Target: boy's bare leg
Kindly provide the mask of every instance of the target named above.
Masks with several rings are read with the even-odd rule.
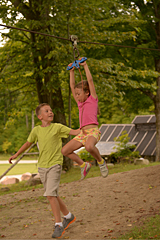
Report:
[[[59,203],[60,210],[63,214],[64,216],[68,214],[69,212],[66,206],[60,197],[58,195],[57,199]]]
[[[73,139],[67,143],[62,149],[62,151],[61,151],[63,155],[68,157],[72,160],[76,162],[79,166],[83,164],[84,162],[78,155],[73,152],[74,151],[78,149],[83,146],[81,143]]]
[[[47,196],[48,199],[50,203],[53,214],[55,218],[55,222],[57,223],[62,221],[61,218],[60,209],[60,205],[58,200],[57,197],[53,196]]]

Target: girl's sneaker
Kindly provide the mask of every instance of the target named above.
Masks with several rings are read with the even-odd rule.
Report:
[[[105,163],[105,160],[103,164],[99,164],[100,169],[102,177],[105,177],[103,178],[107,177],[109,172],[106,162]]]
[[[91,164],[87,162],[86,162],[84,167],[82,168],[81,169],[81,180],[83,180],[87,175],[91,167]]]

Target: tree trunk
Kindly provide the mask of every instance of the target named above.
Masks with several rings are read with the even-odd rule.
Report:
[[[156,125],[156,162],[160,161],[160,75],[157,79],[157,87],[158,87],[156,95],[154,105],[155,103],[155,107]],[[156,34],[157,42],[158,49],[160,49],[160,13],[159,15],[160,8],[160,4],[157,4],[156,8],[155,6],[155,15],[158,20],[159,18],[159,21],[156,21],[155,30]],[[160,58],[159,60],[157,56],[157,58],[155,58],[155,64],[156,72],[157,70],[160,74]]]
[[[155,108],[156,124],[156,160],[155,160],[156,162],[160,161],[160,77],[158,77],[157,82],[158,88],[156,97]]]

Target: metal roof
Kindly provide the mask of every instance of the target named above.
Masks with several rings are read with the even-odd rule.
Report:
[[[133,120],[131,124],[102,124],[100,128],[101,134],[101,138],[97,146],[99,150],[103,148],[103,154],[100,155],[108,155],[112,152],[113,152],[110,146],[112,146],[114,141],[114,137],[118,137],[122,134],[123,130],[127,132],[130,139],[129,142],[137,145],[135,151],[139,151],[140,155],[145,156],[155,156],[156,154],[156,128],[150,127],[150,125],[155,125],[156,119],[154,115],[143,115],[141,116],[136,116],[134,120]],[[137,128],[137,124],[147,125],[148,123],[149,128]],[[105,143],[110,143],[110,145],[109,145]]]

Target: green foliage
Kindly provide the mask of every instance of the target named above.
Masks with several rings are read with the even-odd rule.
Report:
[[[93,162],[95,160],[93,156],[88,152],[84,149],[80,150],[77,154],[83,161],[88,162]]]
[[[29,133],[27,128],[25,124],[25,120],[26,119],[22,118],[10,125],[9,125],[6,127],[2,126],[4,127],[0,128],[0,141],[1,143],[0,148],[0,152],[3,153],[8,153],[12,154],[16,152],[27,140],[28,135]]]
[[[121,136],[114,138],[115,143],[116,141],[116,146],[113,148],[117,151],[115,152],[110,154],[109,159],[114,159],[119,162],[119,161],[126,160],[130,162],[135,158],[141,157],[140,156],[138,151],[132,151],[134,150],[136,146],[132,144],[129,144],[129,139],[130,139],[127,132],[125,131],[123,131],[121,135]]]
[[[56,115],[60,112],[65,112],[67,119],[69,114],[68,107],[69,72],[66,70],[66,66],[73,61],[73,51],[71,43],[54,38],[40,35],[35,36],[28,33],[10,29],[9,33],[3,34],[4,39],[10,39],[0,52],[0,85],[1,91],[0,104],[5,123],[14,121],[14,119],[28,110],[34,110],[39,101],[48,101],[55,100],[51,104]],[[16,2],[11,0],[9,4],[4,0],[0,0],[0,17],[4,23],[19,27],[51,34],[67,38],[72,34],[77,34],[80,40],[92,41],[111,44],[131,45],[135,46],[146,39],[156,45],[156,38],[150,37],[152,32],[150,28],[146,27],[146,21],[142,19],[140,13],[134,8],[124,1],[108,1],[88,1],[81,0],[72,4],[68,1],[62,3],[58,1],[41,1],[40,6],[36,0],[29,5],[27,1]],[[148,97],[144,97],[144,91],[156,91],[155,79],[157,74],[154,70],[154,59],[151,52],[147,52],[140,50],[128,49],[111,46],[94,45],[78,43],[78,47],[81,56],[87,56],[89,66],[91,70],[99,99],[99,103],[102,114],[99,117],[99,123],[105,123],[113,118],[116,119],[115,112],[118,111],[117,116],[124,116],[124,119],[129,118],[131,113],[138,114],[143,108],[147,109],[154,104]],[[77,106],[72,97],[72,127],[76,129],[79,125],[77,114],[78,112]],[[76,81],[80,81],[79,71],[76,71]],[[22,18],[17,18],[20,13]],[[57,120],[62,122],[62,118]],[[62,90],[59,92],[59,86]],[[63,99],[60,98],[62,93]]]
[[[7,141],[9,140],[7,140],[3,142],[2,148],[5,154],[8,152],[8,149],[11,144],[12,143]]]
[[[60,37],[69,38],[69,35],[76,34],[83,41],[87,41],[111,44],[107,46],[89,44],[85,43],[78,43],[78,48],[81,56],[86,56],[94,81],[98,97],[101,114],[98,118],[100,124],[105,123],[122,123],[131,122],[135,115],[142,114],[153,114],[158,92],[156,80],[159,74],[157,70],[159,65],[160,53],[155,51],[149,51],[139,49],[118,47],[117,45],[151,48],[160,48],[158,39],[159,19],[158,11],[159,7],[158,2],[144,1],[109,0],[106,5],[106,0],[96,1],[87,1],[81,0],[72,4],[68,1],[48,0],[42,0],[40,5],[37,0],[32,0],[31,4],[24,0],[20,1],[12,1],[0,0],[0,17],[4,24],[41,32]],[[67,65],[73,61],[73,48],[71,42],[49,37],[20,31],[13,29],[9,29],[8,33],[4,33],[3,37],[7,42],[4,47],[0,47],[0,119],[3,126],[14,125],[17,129],[17,121],[36,108],[39,102],[49,102],[55,113],[55,120],[65,124],[65,115],[68,121],[69,114],[68,105],[69,99],[68,95],[69,91],[69,73],[66,69]],[[72,128],[79,128],[78,112],[78,108],[72,97]],[[7,140],[13,144],[7,150],[14,152],[16,143],[21,139],[15,137],[13,141]],[[2,145],[7,139],[4,135],[0,137],[0,151],[2,151]],[[76,82],[81,81],[80,76],[77,70],[75,76]],[[25,123],[23,127],[25,133]],[[84,73],[82,69],[82,73],[85,78]]]

